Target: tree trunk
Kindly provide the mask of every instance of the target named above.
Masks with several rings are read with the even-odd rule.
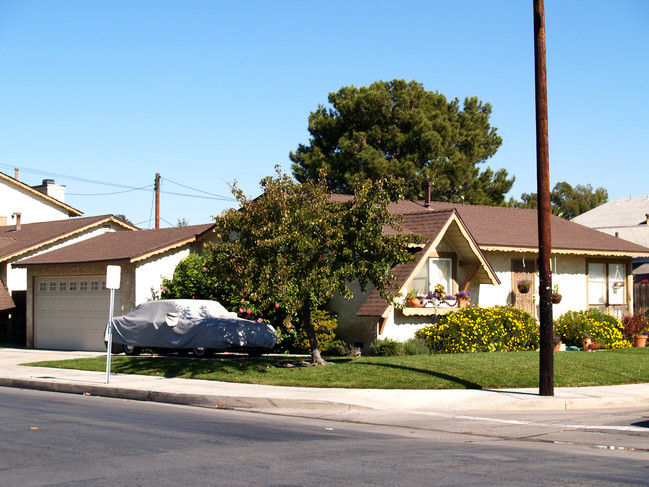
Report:
[[[311,350],[312,358],[313,363],[319,365],[325,365],[328,363],[322,359],[314,325],[311,318],[311,312],[310,301],[307,297],[304,302],[302,309],[302,314],[303,324],[308,337]]]

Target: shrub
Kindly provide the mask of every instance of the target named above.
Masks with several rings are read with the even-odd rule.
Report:
[[[554,323],[554,335],[561,336],[568,346],[573,346],[582,347],[583,343],[583,338],[586,334],[602,348],[628,348],[631,344],[623,337],[623,327],[619,320],[613,316],[604,313],[596,309],[592,309],[585,311],[569,311],[560,316]]]
[[[312,321],[315,328],[317,340],[321,351],[326,352],[335,338],[335,331],[338,325],[337,318],[325,310],[312,310]],[[296,332],[294,348],[299,352],[310,352],[310,346],[307,334],[302,323],[300,322],[295,324]]]
[[[424,339],[431,351],[445,353],[510,351],[519,350],[534,350],[538,348],[539,342],[539,333],[537,321],[528,313],[512,307],[497,306],[489,308],[468,307],[454,313],[450,313],[441,317],[437,324],[426,327],[417,331],[415,337]]]
[[[386,338],[384,339],[378,339],[372,342],[370,346],[370,354],[374,356],[397,356],[403,354],[403,344],[398,341]]]
[[[430,354],[430,350],[425,339],[414,337],[403,343],[403,351],[405,355],[426,355]]]
[[[351,344],[343,340],[337,339],[339,340],[333,340],[329,346],[327,353],[332,356],[339,356],[341,357],[355,355],[356,351],[355,347]]]

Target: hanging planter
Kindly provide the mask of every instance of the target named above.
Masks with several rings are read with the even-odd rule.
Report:
[[[621,289],[624,287],[624,283],[621,281],[614,281],[612,284],[612,288],[614,293],[616,293]]]
[[[525,294],[529,293],[529,292],[531,288],[531,281],[527,280],[519,280],[517,284],[518,290],[520,293]]]
[[[551,296],[551,300],[553,304],[557,304],[561,302],[562,298],[562,296],[559,292],[558,285],[554,285],[553,287],[553,291]]]

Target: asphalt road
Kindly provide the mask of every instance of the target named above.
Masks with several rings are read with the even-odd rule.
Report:
[[[5,388],[0,389],[0,484],[9,486],[154,485],[300,486],[309,485],[397,485],[584,485],[649,485],[649,437],[644,430],[647,417],[640,411],[611,411],[595,419],[590,412],[571,412],[571,416],[547,412],[542,419],[532,413],[493,412],[486,416],[445,414],[412,416],[413,426],[358,423],[350,416],[329,420],[202,408]]]

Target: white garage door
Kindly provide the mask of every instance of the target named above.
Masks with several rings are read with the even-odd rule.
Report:
[[[36,348],[101,351],[105,350],[103,335],[109,316],[110,292],[105,286],[106,277],[99,276],[36,278],[34,292],[34,343]],[[116,289],[114,310],[121,309],[120,292]],[[116,314],[122,314],[118,310]]]

